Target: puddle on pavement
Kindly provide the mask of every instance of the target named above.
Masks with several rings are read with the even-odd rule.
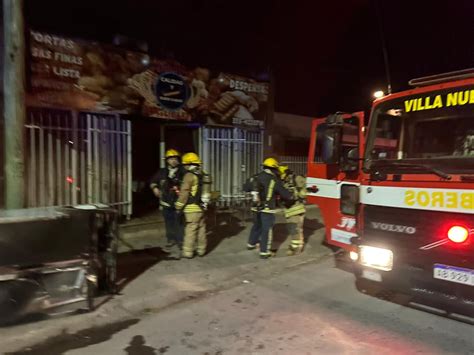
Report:
[[[92,345],[104,342],[110,339],[113,335],[138,323],[140,319],[133,319],[105,325],[106,326],[95,327],[80,331],[72,334],[66,333],[53,337],[43,342],[23,349],[15,352],[7,353],[4,355],[42,355],[46,354],[51,355],[60,355],[70,350],[79,349]]]

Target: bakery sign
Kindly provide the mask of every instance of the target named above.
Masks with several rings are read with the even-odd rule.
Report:
[[[185,106],[187,101],[189,97],[189,89],[185,78],[181,76],[174,73],[161,73],[158,77],[156,81],[155,88],[155,92],[156,98],[158,102],[162,107],[171,111],[179,110]]]
[[[131,112],[136,112],[140,110],[142,98],[128,85],[128,81],[131,76],[146,69],[150,60],[146,54],[121,51],[108,51],[98,44],[91,42],[79,41],[34,31],[30,31],[30,42],[28,64],[29,73],[28,77],[27,104],[33,106],[42,106],[102,112],[106,111]]]
[[[215,73],[208,69],[200,67],[192,68],[186,67],[176,61],[162,60],[150,57],[143,53],[127,51],[114,47],[87,41],[76,40],[30,30],[29,70],[27,100],[29,106],[73,109],[100,112],[114,112],[183,121],[197,121],[212,125],[238,125],[262,127],[268,108],[269,84],[226,73]]]

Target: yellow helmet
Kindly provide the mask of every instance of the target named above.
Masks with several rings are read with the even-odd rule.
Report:
[[[177,150],[173,149],[168,149],[165,154],[165,159],[172,158],[179,158],[180,156],[179,152]]]
[[[288,166],[281,165],[278,169],[281,176],[281,177],[285,177],[286,176],[289,169],[289,167]]]
[[[266,159],[265,159],[262,165],[265,167],[271,168],[275,168],[277,169],[279,168],[279,164],[277,160],[274,158],[268,158]]]
[[[202,163],[202,162],[199,156],[195,153],[194,153],[190,152],[192,153],[187,153],[183,155],[182,160],[182,164],[185,165],[201,165]]]

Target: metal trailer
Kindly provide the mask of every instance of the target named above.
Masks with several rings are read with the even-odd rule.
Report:
[[[46,208],[39,208],[5,211],[0,211],[0,324],[6,324],[16,321],[29,314],[36,313],[62,313],[83,309],[90,310],[94,309],[96,296],[102,293],[114,293],[116,289],[116,262],[118,233],[117,224],[117,212],[106,206],[83,205],[74,207]]]

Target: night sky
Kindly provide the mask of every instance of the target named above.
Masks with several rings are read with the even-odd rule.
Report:
[[[265,77],[265,73],[272,72],[276,83],[275,107],[277,111],[314,116],[322,115],[336,111],[355,111],[370,106],[371,94],[375,89],[385,89],[386,83],[379,27],[374,0],[320,1],[222,1],[142,0],[90,1],[26,0],[26,22],[36,29],[81,38],[111,42],[114,35],[118,33],[147,41],[152,54],[162,58],[171,57],[191,66],[201,65],[214,69],[245,75]],[[474,67],[474,0],[422,0],[398,1],[378,0],[388,50],[393,91],[406,89],[409,78],[460,69]]]

